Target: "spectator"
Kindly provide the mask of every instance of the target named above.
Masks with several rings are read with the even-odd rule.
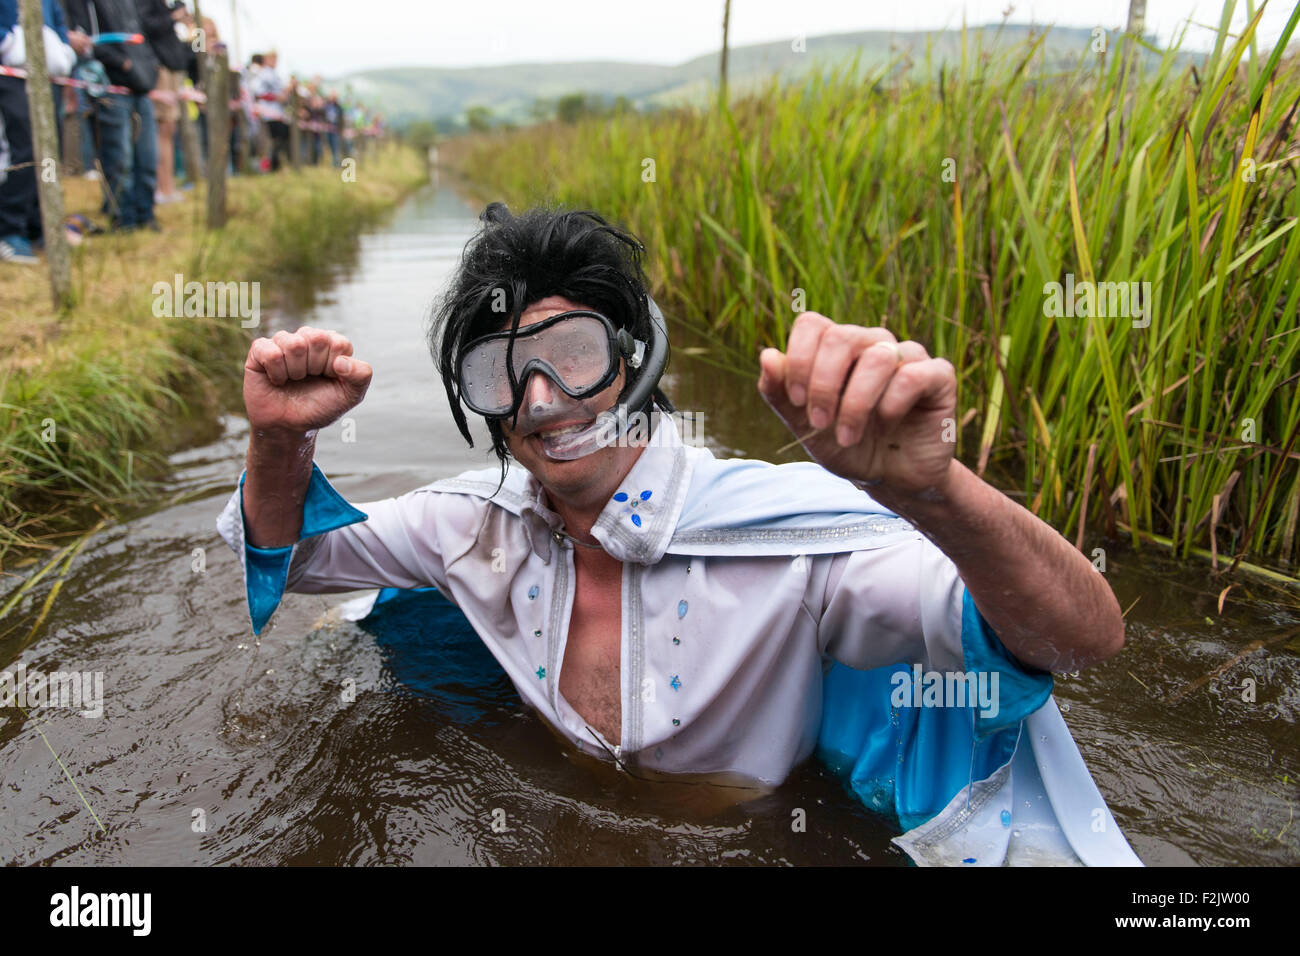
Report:
[[[106,92],[92,99],[97,131],[97,152],[104,172],[106,195],[104,211],[117,229],[158,228],[154,213],[158,145],[155,115],[149,95],[158,81],[158,62],[149,43],[98,43],[94,45],[93,56],[103,67],[110,84],[128,88],[128,93]],[[69,18],[75,29],[93,36],[104,33],[142,34],[142,28],[135,0],[66,0]]]
[[[307,109],[307,117],[310,127],[306,132],[310,138],[309,143],[309,160],[312,165],[318,165],[323,152],[324,142],[323,126],[325,118],[325,99],[321,91],[321,78],[317,75],[308,86],[306,99]]]
[[[334,167],[338,168],[341,164],[341,138],[344,115],[337,91],[333,91],[326,102],[324,110],[325,120],[329,127],[327,134],[328,141]]]
[[[36,160],[27,98],[26,79],[0,75],[0,121],[8,155],[4,167],[9,172],[0,183],[0,261],[35,264],[34,245],[42,240],[42,227],[36,177]],[[51,76],[67,76],[76,59],[58,0],[43,0],[44,30],[39,42],[44,46],[46,66]],[[0,65],[22,69],[26,64],[29,38],[24,37],[20,24],[17,0],[0,0]]]
[[[154,101],[157,120],[157,187],[154,201],[160,204],[178,201],[183,198],[176,188],[174,143],[182,105],[179,96],[193,51],[181,39],[177,29],[189,32],[186,22],[190,17],[183,3],[175,3],[170,0],[137,0],[138,9],[145,36],[159,62],[158,79],[151,96]]]
[[[281,157],[287,154],[289,146],[289,130],[283,105],[286,99],[285,87],[276,70],[278,58],[276,52],[263,54],[261,67],[249,81],[250,90],[258,104],[259,112],[266,123],[271,139],[271,170],[277,172],[281,164]]]

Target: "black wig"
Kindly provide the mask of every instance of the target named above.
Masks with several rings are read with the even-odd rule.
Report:
[[[462,405],[458,371],[464,348],[476,338],[508,328],[517,333],[522,312],[531,304],[554,294],[592,308],[608,317],[617,329],[625,328],[637,339],[649,341],[652,325],[646,300],[646,281],[640,261],[645,248],[633,235],[617,228],[592,211],[537,207],[515,217],[502,202],[493,202],[481,213],[482,229],[466,245],[457,274],[433,309],[428,331],[428,342],[437,372],[441,375],[455,422],[471,448],[473,443]],[[510,453],[497,419],[487,419],[493,449],[504,467]],[[666,412],[674,409],[658,387],[651,400]],[[629,369],[620,402],[635,383],[636,372]]]

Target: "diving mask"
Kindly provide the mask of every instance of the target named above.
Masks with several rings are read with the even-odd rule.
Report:
[[[488,418],[514,418],[513,427],[523,434],[537,434],[548,456],[562,460],[577,459],[616,442],[629,428],[629,411],[646,407],[667,361],[667,338],[663,316],[655,303],[647,296],[653,329],[648,364],[646,357],[647,343],[634,339],[626,329],[616,330],[609,318],[589,310],[571,310],[511,333],[507,330],[481,337],[468,345],[460,362],[460,394],[467,406]],[[629,371],[643,369],[625,402],[599,413],[594,406],[595,398],[617,379],[621,358],[626,360]],[[534,388],[528,402],[524,399],[532,373],[541,371],[551,387],[542,394]]]

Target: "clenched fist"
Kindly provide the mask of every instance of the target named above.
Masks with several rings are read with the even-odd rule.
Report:
[[[252,429],[288,433],[305,433],[327,427],[360,402],[368,388],[373,372],[368,363],[352,358],[353,347],[348,339],[337,333],[303,326],[295,332],[279,331],[271,338],[258,338],[252,344],[246,361],[243,390],[246,411]]]
[[[785,354],[771,347],[760,354],[761,374],[758,387],[766,401],[803,443],[810,455],[827,469],[845,478],[882,485],[880,492],[911,496],[943,487],[954,461],[956,382],[953,366],[945,360],[930,357],[924,347],[913,341],[899,342],[885,328],[836,323],[818,313],[804,312],[794,322]]]

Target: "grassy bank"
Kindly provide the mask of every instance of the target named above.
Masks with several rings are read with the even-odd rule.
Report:
[[[547,126],[459,140],[441,152],[483,195],[519,206],[547,200],[593,208],[633,229],[646,242],[651,270],[674,314],[714,337],[711,359],[753,373],[757,345],[782,345],[801,305],[845,322],[880,323],[952,360],[960,375],[960,456],[1011,489],[1071,538],[1103,525],[1167,537],[1183,556],[1198,547],[1295,566],[1300,502],[1300,403],[1297,320],[1300,195],[1294,139],[1300,72],[1296,59],[1254,51],[1254,24],[1239,36],[1228,34],[1229,3],[1213,54],[1182,70],[1171,53],[1136,77],[1124,68],[1125,39],[1102,56],[1084,49],[1073,73],[1047,75],[1040,66],[1041,38],[993,55],[964,43],[961,62],[860,76],[854,68],[716,108]],[[1082,290],[1089,284],[1107,304],[1088,309]],[[1136,288],[1139,308],[1118,298]]]
[[[96,510],[108,511],[122,501],[140,501],[165,452],[236,396],[241,356],[257,330],[241,328],[241,317],[228,307],[229,317],[155,315],[154,283],[172,284],[179,273],[186,282],[258,282],[262,306],[274,301],[278,284],[311,276],[346,254],[359,234],[425,178],[424,160],[413,151],[391,147],[360,157],[353,181],[345,181],[338,170],[323,167],[232,180],[229,187],[230,224],[221,233],[205,231],[202,195],[157,209],[163,231],[92,237],[73,251],[74,306],[61,314],[52,309],[44,267],[0,267],[0,561],[16,546],[50,547]],[[100,223],[98,184],[75,179],[64,186],[68,213],[83,212]]]

